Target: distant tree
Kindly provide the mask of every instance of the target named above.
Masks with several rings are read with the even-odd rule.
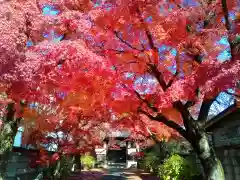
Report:
[[[98,56],[89,50],[83,40],[76,40],[74,43],[66,38],[74,28],[74,19],[79,21],[79,16],[82,24],[81,33],[86,33],[90,26],[85,22],[91,22],[84,16],[83,12],[74,13],[70,12],[65,12],[58,16],[49,17],[44,14],[47,7],[53,7],[48,1],[34,1],[30,0],[24,1],[12,0],[0,2],[0,29],[1,34],[0,41],[0,90],[7,98],[1,98],[1,111],[3,114],[3,119],[1,122],[1,143],[5,144],[6,148],[1,147],[1,160],[6,163],[1,163],[0,176],[4,177],[6,170],[6,166],[16,133],[19,126],[25,127],[24,132],[23,143],[41,144],[54,143],[55,140],[45,137],[50,133],[61,131],[65,131],[74,138],[72,148],[66,144],[62,145],[62,151],[71,151],[73,154],[83,149],[92,147],[98,143],[100,128],[105,129],[102,125],[108,118],[107,111],[105,111],[104,99],[110,87],[108,78],[112,73],[102,69],[105,65],[102,57]],[[87,143],[81,146],[78,141],[83,137],[84,133],[92,136],[88,137]],[[60,113],[58,109],[64,109],[64,117],[59,118]],[[30,107],[37,103],[38,112]],[[57,35],[59,28],[64,35]],[[65,42],[59,42],[60,38],[65,38]],[[84,129],[86,124],[90,130]],[[104,89],[100,89],[96,87],[104,87]],[[30,142],[26,139],[31,137]],[[64,119],[64,124],[60,123]],[[65,30],[68,35],[64,34]],[[49,108],[47,113],[46,108]]]

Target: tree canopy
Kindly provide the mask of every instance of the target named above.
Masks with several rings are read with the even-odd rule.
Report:
[[[50,132],[59,129],[67,131],[73,127],[72,138],[89,130],[84,131],[84,121],[94,126],[101,126],[107,122],[114,129],[129,128],[134,136],[147,136],[153,132],[160,136],[169,137],[180,134],[194,144],[194,137],[200,135],[212,104],[221,92],[234,93],[239,97],[238,83],[240,75],[239,37],[240,23],[240,16],[237,1],[215,0],[123,0],[92,1],[88,0],[69,1],[59,0],[53,1],[47,0],[1,1],[0,12],[0,33],[0,73],[1,91],[7,95],[7,100],[2,101],[3,106],[11,101],[16,103],[17,116],[24,118],[25,128],[33,126],[40,132]],[[32,103],[39,103],[37,113],[28,106]],[[219,57],[224,51],[228,54],[227,59],[223,60]],[[18,103],[23,100],[27,106],[22,110]],[[39,111],[39,107],[43,107],[44,111]]]

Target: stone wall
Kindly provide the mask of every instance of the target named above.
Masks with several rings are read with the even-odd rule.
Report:
[[[36,177],[38,173],[35,169],[30,169],[29,166],[30,156],[25,153],[13,152],[11,152],[9,160],[7,165],[7,169],[6,176],[5,180],[16,180],[18,176],[18,179],[21,180],[31,180],[35,178],[33,177]],[[1,160],[0,162],[1,164]]]
[[[227,117],[230,119],[227,121],[223,121],[217,124],[215,128],[212,129],[213,142],[214,147],[233,146],[239,145],[240,143],[240,114],[235,114],[235,116],[233,117]]]
[[[217,148],[216,147],[215,152],[222,164],[225,176],[225,180],[240,180],[240,149],[238,148],[232,148],[220,147],[222,148]],[[190,160],[203,172],[203,170],[200,161],[197,157],[197,156],[193,154],[191,155],[187,155],[184,157]]]
[[[212,143],[215,150],[217,156],[220,160],[222,164],[225,175],[226,180],[240,180],[240,109],[237,109],[233,107],[229,107],[228,109],[218,115],[219,116],[214,119],[209,121],[216,121],[212,125],[208,127],[208,131],[212,136]]]
[[[222,164],[224,171],[226,180],[240,180],[240,149],[236,148],[217,148],[215,151],[217,156],[220,160]]]

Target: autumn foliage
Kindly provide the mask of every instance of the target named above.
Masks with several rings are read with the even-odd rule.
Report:
[[[201,125],[194,124],[194,118],[190,113],[194,111],[199,116],[195,119],[205,123],[211,105],[219,93],[232,89],[239,93],[237,83],[240,76],[239,35],[240,19],[236,0],[229,1],[219,0],[214,1],[198,0],[187,3],[181,0],[164,1],[160,0],[115,0],[98,1],[82,0],[76,1],[26,0],[22,1],[13,0],[0,2],[0,90],[8,96],[1,102],[3,106],[11,102],[16,103],[16,116],[24,118],[20,123],[25,127],[24,142],[39,143],[57,143],[61,152],[78,153],[101,142],[99,131],[107,132],[107,128],[117,129],[126,128],[132,132],[132,137],[138,138],[148,136],[153,133],[160,137],[169,138],[180,134],[194,144],[190,137],[195,137]],[[46,135],[52,132],[56,133],[61,131],[71,139],[57,138],[50,138]],[[46,6],[51,7],[55,10],[55,15],[44,15],[43,10]],[[226,61],[219,60],[219,54],[223,51],[227,51],[230,55]],[[23,99],[26,105],[23,110],[18,104]],[[38,103],[37,107],[29,108],[31,103]],[[228,43],[220,43],[224,37]],[[234,14],[235,19],[229,15]]]

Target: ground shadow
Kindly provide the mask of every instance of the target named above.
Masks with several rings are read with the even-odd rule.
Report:
[[[109,175],[105,175],[100,179],[103,180],[126,180],[126,178],[122,176]]]
[[[114,168],[116,169],[112,169],[97,171],[92,171],[94,170],[89,171],[85,171],[72,173],[70,178],[68,179],[71,180],[160,180],[157,176],[153,175],[142,170],[126,169],[118,169]]]
[[[94,171],[84,171],[80,172],[73,172],[69,178],[69,180],[101,180],[105,174],[104,172]]]
[[[157,176],[147,172],[143,171],[145,170],[134,169],[136,170],[131,169],[127,169],[129,170],[125,170],[123,173],[123,176],[127,178],[127,179],[131,179],[134,180],[132,179],[136,180],[134,179],[139,180],[160,180]]]
[[[151,175],[147,175],[143,174],[145,175],[141,174],[138,176],[143,180],[160,180],[157,176]]]

